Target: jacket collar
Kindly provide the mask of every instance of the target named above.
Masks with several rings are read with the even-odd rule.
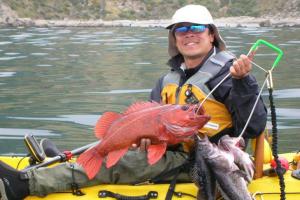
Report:
[[[169,59],[167,63],[171,68],[171,71],[178,71],[178,70],[182,71],[182,69],[180,67],[184,61],[184,59],[182,55],[181,54],[177,54],[177,55]],[[208,53],[207,55],[202,61],[195,69],[195,71],[198,71],[205,62],[212,56],[221,51],[220,50],[219,48],[213,47]]]

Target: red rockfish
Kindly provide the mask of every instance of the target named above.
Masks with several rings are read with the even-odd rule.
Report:
[[[102,141],[97,145],[89,149],[79,156],[77,161],[85,170],[89,179],[94,178],[101,168],[104,158],[106,158],[106,167],[109,168],[115,165],[121,157],[125,155],[129,148],[134,144],[138,144],[142,138],[148,138],[151,140],[151,144],[147,149],[147,155],[148,163],[151,165],[155,164],[164,154],[168,145],[172,145],[189,140],[191,136],[192,136],[210,120],[209,116],[205,115],[202,109],[197,113],[195,113],[200,105],[177,105],[165,104],[165,105],[154,102],[137,102],[129,107],[123,114],[112,112],[106,112],[98,121],[95,127],[95,135]]]

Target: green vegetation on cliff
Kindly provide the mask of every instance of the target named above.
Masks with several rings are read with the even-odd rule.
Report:
[[[165,19],[170,18],[175,9],[187,4],[201,4],[207,6],[215,17],[241,16],[245,15],[249,16],[276,15],[279,13],[284,13],[283,16],[297,16],[300,12],[300,0],[21,0],[1,0],[4,3],[17,13],[19,17],[23,18],[42,19],[81,19],[85,20],[90,19],[102,19],[106,20],[123,19]]]

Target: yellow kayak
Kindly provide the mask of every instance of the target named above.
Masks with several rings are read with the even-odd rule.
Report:
[[[26,198],[26,200],[34,200],[41,199],[45,200],[49,199],[54,200],[69,199],[67,200],[87,199],[85,200],[99,199],[99,191],[108,191],[122,195],[127,196],[142,196],[149,195],[158,199],[165,199],[169,186],[169,184],[150,184],[146,185],[141,185],[137,186],[127,185],[101,185],[90,187],[80,189],[86,195],[80,196],[75,196],[70,193],[57,193],[51,194],[44,198],[35,197],[31,196]],[[280,199],[280,193],[279,180],[277,176],[264,176],[252,181],[248,186],[249,191],[254,198],[258,200],[262,199],[267,200],[273,200]],[[291,177],[291,169],[284,174],[285,185],[286,199],[289,200],[300,200],[300,180]],[[176,185],[175,190],[175,194],[172,199],[176,200],[177,199],[194,199],[197,195],[197,187],[192,183],[181,183]],[[28,158],[4,156],[0,156],[0,160],[1,160],[15,168],[22,169],[28,165]],[[281,154],[280,157],[284,157],[288,159],[289,163],[292,160],[295,153],[287,153],[285,154]],[[265,169],[269,168],[269,164],[264,166],[264,170]],[[114,199],[110,197],[106,197],[107,200]]]
[[[250,191],[252,196],[257,200],[279,200],[280,198],[280,191],[279,180],[277,176],[273,176],[264,176],[260,178],[253,180],[248,186],[249,191]],[[288,200],[300,200],[300,180],[296,179],[291,176],[293,166],[290,166],[290,170],[287,171],[284,175],[285,188],[286,198]],[[283,157],[285,158],[291,163],[296,153],[286,153],[284,154],[279,154],[279,157]],[[265,165],[264,166],[264,170],[269,169],[271,165],[267,164]]]

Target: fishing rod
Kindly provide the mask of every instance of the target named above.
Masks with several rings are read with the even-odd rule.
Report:
[[[55,163],[68,161],[69,160],[75,155],[79,155],[85,151],[95,146],[100,143],[100,141],[96,141],[96,142],[91,143],[78,148],[74,149],[70,151],[67,151],[63,152],[56,156],[44,162],[31,166],[28,167],[22,170],[24,172],[26,172],[32,169],[36,169],[42,167],[48,166]]]
[[[272,130],[273,136],[272,147],[272,151],[276,165],[276,169],[275,170],[278,176],[279,180],[280,190],[280,194],[281,200],[285,200],[286,199],[285,192],[285,184],[283,175],[285,171],[284,170],[281,165],[281,163],[278,156],[278,134],[277,127],[276,112],[274,103],[273,98],[273,82],[272,73],[273,69],[277,66],[283,55],[283,51],[277,47],[269,43],[264,40],[259,40],[251,47],[250,52],[254,50],[255,52],[258,48],[258,46],[262,44],[268,47],[277,52],[277,57],[274,62],[270,70],[267,71],[265,80],[263,85],[258,96],[249,116],[247,121],[243,129],[238,138],[239,139],[241,138],[245,131],[251,119],[258,101],[258,99],[261,95],[263,89],[266,83],[268,88],[269,93],[269,97],[271,114]]]
[[[282,50],[270,43],[264,40],[260,40],[262,39],[258,40],[257,41],[250,49],[248,54],[253,51],[255,52],[258,49],[259,45],[263,44],[268,47],[277,52],[278,54],[278,55],[273,64],[270,70],[267,71],[261,67],[258,67],[266,72],[266,77],[264,82],[261,88],[254,105],[250,113],[246,123],[238,138],[240,139],[244,133],[251,119],[257,104],[259,99],[266,84],[267,82],[267,86],[269,90],[271,88],[273,91],[273,84],[272,73],[273,69],[277,66],[283,55],[283,54]],[[255,64],[255,66],[260,66],[256,64]],[[253,61],[252,63],[254,63]]]

